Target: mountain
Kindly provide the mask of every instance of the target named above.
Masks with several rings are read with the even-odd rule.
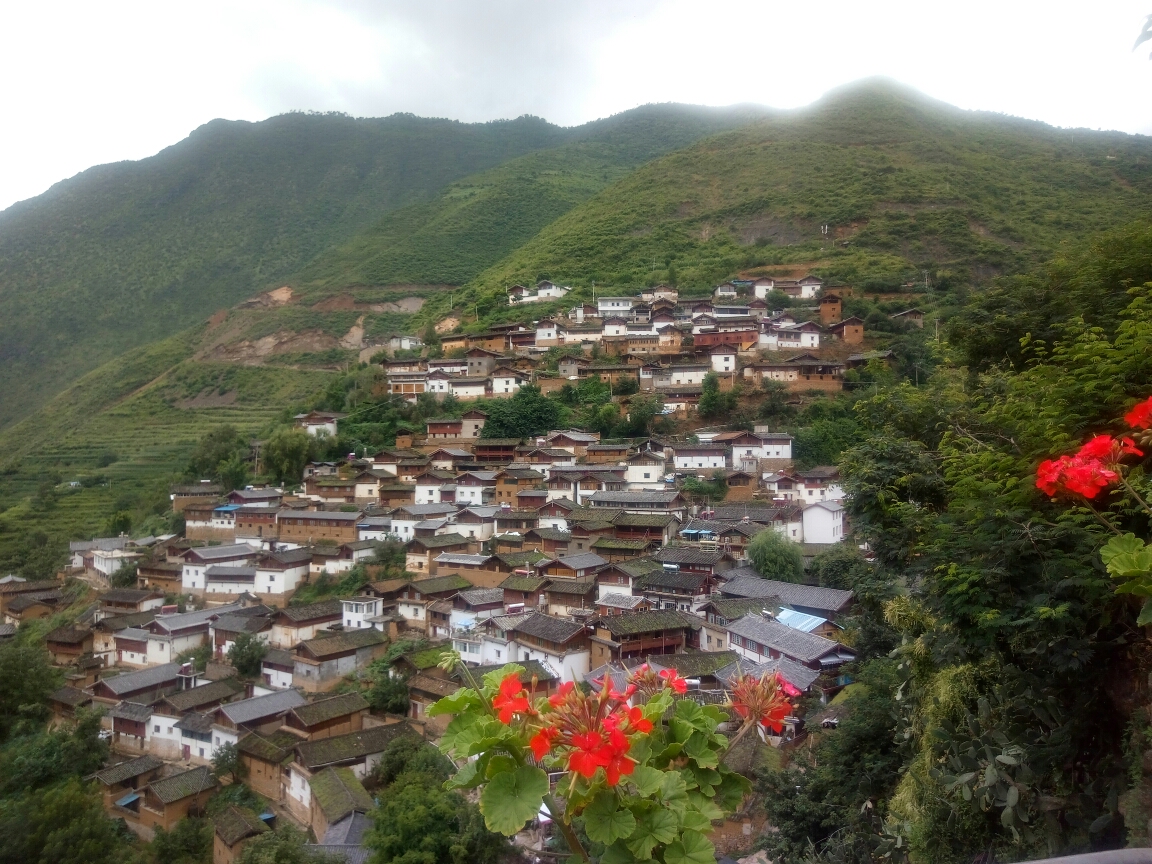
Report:
[[[301,271],[320,254],[330,254],[395,210],[404,214],[367,235],[393,245],[408,235],[411,252],[399,254],[400,265],[368,268],[364,278],[432,282],[470,279],[566,210],[648,158],[764,114],[759,108],[703,109],[684,106],[652,106],[566,130],[534,117],[473,125],[401,114],[381,119],[355,119],[341,115],[288,114],[259,123],[213,121],[150,159],[95,167],[0,213],[0,427],[25,416],[85,373],[125,351],[167,337]],[[461,190],[440,194],[452,181],[479,174],[485,190],[504,183],[514,193],[491,192],[488,200],[509,201],[519,228],[502,247],[487,234],[480,242],[486,251],[471,268],[455,263],[451,231],[429,247]],[[587,150],[583,159],[561,155],[486,179],[482,173],[519,157],[568,144]],[[529,191],[527,208],[518,206],[521,192],[532,188],[533,172],[548,175],[542,185],[572,186],[573,190],[544,200]],[[488,228],[501,222],[490,206],[470,209]],[[572,173],[577,179],[554,182],[555,171]],[[325,273],[323,258],[311,272]]]
[[[1071,131],[1006,116],[959,110],[887,81],[875,79],[833,93],[807,109],[781,113],[653,160],[554,222],[510,256],[477,278],[457,304],[497,305],[507,286],[546,273],[557,283],[635,287],[674,277],[684,286],[703,287],[757,268],[816,273],[869,290],[892,291],[927,274],[936,287],[979,285],[1051,257],[1062,245],[1148,212],[1152,187],[1152,138],[1109,132]]]

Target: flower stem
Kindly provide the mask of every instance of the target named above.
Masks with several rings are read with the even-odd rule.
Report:
[[[1135,499],[1148,514],[1152,517],[1152,509],[1149,505],[1130,484],[1127,479],[1121,473],[1121,483],[1125,488]]]
[[[1090,510],[1096,519],[1113,533],[1122,537],[1123,533],[1118,529],[1109,521],[1104,517],[1094,508],[1089,500],[1085,498],[1085,506]]]
[[[583,861],[588,862],[589,856],[582,846],[573,828],[562,818],[558,804],[551,793],[547,793],[543,800],[550,813],[553,823],[559,827],[571,851]]]

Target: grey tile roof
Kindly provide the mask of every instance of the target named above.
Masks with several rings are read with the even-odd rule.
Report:
[[[652,655],[648,660],[649,664],[656,669],[675,669],[684,677],[696,678],[705,675],[716,675],[719,671],[735,662],[739,657],[736,651],[698,651],[682,654]]]
[[[661,569],[652,571],[638,578],[635,586],[641,590],[678,589],[685,591],[700,592],[710,577],[706,574],[685,572],[687,571],[669,571]]]
[[[460,591],[460,598],[470,605],[482,605],[494,603],[502,603],[503,599],[504,593],[502,588],[477,588]]]
[[[675,491],[597,491],[586,497],[595,507],[608,506],[651,505],[661,504],[669,505],[676,499],[679,493]]]
[[[294,665],[294,657],[290,651],[282,649],[269,649],[265,654],[262,660],[262,664],[267,664],[286,667],[292,669]]]
[[[602,616],[596,623],[596,627],[606,629],[615,637],[627,636],[659,630],[676,629],[701,626],[703,619],[670,609],[643,612],[623,613],[618,615]]]
[[[327,768],[308,779],[312,797],[318,805],[329,823],[336,822],[357,811],[365,813],[373,809],[374,802],[351,770],[346,768]]]
[[[169,633],[178,630],[199,625],[226,614],[240,612],[244,607],[238,603],[188,612],[169,615],[157,615],[152,622],[152,627]]]
[[[67,705],[74,706],[85,704],[91,702],[92,697],[83,691],[69,686],[64,686],[52,693],[49,700]]]
[[[664,546],[652,556],[655,560],[665,563],[705,565],[713,565],[723,559],[727,553],[720,550],[707,550],[685,546]]]
[[[452,591],[466,590],[472,587],[472,583],[459,574],[444,575],[421,580],[417,580],[411,583],[411,588],[424,595]]]
[[[115,695],[134,692],[145,689],[162,685],[175,681],[180,667],[178,663],[170,663],[144,669],[139,671],[119,675],[114,677],[101,679],[100,683],[106,687]]]
[[[435,558],[437,565],[468,565],[476,567],[482,566],[490,560],[492,556],[480,554],[454,553],[442,553]]]
[[[165,805],[199,793],[204,790],[211,789],[217,785],[211,774],[208,766],[201,766],[170,777],[152,782],[149,786],[151,790]]]
[[[549,593],[556,594],[568,594],[578,596],[586,596],[593,593],[597,587],[595,579],[572,580],[568,579],[556,579],[550,581],[545,590]]]
[[[200,734],[211,733],[212,729],[212,719],[210,715],[193,712],[189,712],[182,716],[172,727]]]
[[[307,703],[307,699],[297,690],[289,689],[220,706],[216,711],[235,725],[240,725],[284,712]]]
[[[364,814],[355,812],[329,826],[323,838],[323,845],[330,846],[360,846],[364,835],[373,825],[372,820]]]
[[[792,659],[802,662],[812,662],[828,654],[840,651],[841,645],[836,642],[814,634],[797,630],[772,619],[765,618],[756,614],[749,614],[727,624],[727,628],[730,633],[752,640],[778,651]]]
[[[536,612],[512,628],[514,632],[521,633],[556,643],[564,643],[585,632],[584,625],[563,619]]]
[[[213,628],[216,632],[255,633],[271,627],[271,619],[267,616],[230,614],[222,616],[214,622]]]
[[[390,741],[401,735],[411,734],[412,729],[407,723],[400,722],[365,729],[347,734],[300,743],[296,747],[297,762],[311,771],[330,765],[336,765],[358,761],[369,755],[383,752]]]
[[[759,614],[763,612],[774,613],[779,606],[774,597],[758,598],[719,598],[715,597],[705,606],[727,621],[733,621],[751,612]]]
[[[315,603],[295,606],[290,605],[281,610],[279,614],[296,623],[326,618],[341,618],[343,609],[341,601],[336,598]]]
[[[183,712],[218,701],[222,701],[234,696],[244,690],[244,685],[233,678],[227,678],[175,693],[167,697],[165,701],[177,711]]]
[[[368,702],[357,692],[351,692],[318,700],[293,709],[291,713],[302,723],[306,726],[312,726],[335,718],[344,716],[368,709]]]
[[[421,547],[428,550],[446,547],[457,546],[467,546],[471,541],[458,533],[453,532],[445,534],[426,537],[416,537],[409,541],[407,545],[408,548],[417,547]]]
[[[564,557],[558,559],[559,563],[574,570],[583,570],[602,567],[610,562],[595,553],[588,552]]]
[[[759,664],[740,658],[717,672],[717,677],[730,686],[741,673],[750,677],[761,678],[766,674],[777,672],[785,680],[801,691],[806,691],[819,677],[820,673],[785,657],[782,657]]]
[[[599,606],[605,606],[610,608],[633,609],[645,602],[645,598],[637,596],[633,596],[613,593],[606,593],[595,602]]]
[[[152,706],[132,702],[124,701],[114,705],[109,714],[114,718],[123,719],[136,722],[146,722],[151,718],[153,711]]]
[[[121,763],[102,770],[95,775],[104,785],[114,785],[135,777],[141,776],[162,767],[165,763],[160,759],[152,755],[148,754]]]
[[[832,612],[840,612],[847,608],[853,597],[853,592],[844,590],[819,587],[765,579],[755,576],[741,575],[726,582],[721,588],[721,593],[733,597],[776,597],[783,605],[798,606]]]
[[[211,819],[217,834],[226,846],[230,847],[243,839],[270,831],[269,827],[250,809],[230,805]]]
[[[204,561],[220,560],[246,555],[255,556],[259,551],[246,544],[234,544],[230,545],[211,547],[198,547],[188,550],[189,556],[196,557]]]
[[[140,589],[121,588],[111,590],[104,593],[98,597],[101,602],[111,603],[115,602],[120,603],[137,603],[143,600],[162,597],[162,594],[152,591]]]

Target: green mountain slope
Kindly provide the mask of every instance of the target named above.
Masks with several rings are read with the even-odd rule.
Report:
[[[126,350],[168,336],[304,269],[317,255],[333,251],[398,208],[405,215],[375,230],[368,267],[348,268],[340,257],[309,272],[337,274],[336,282],[464,281],[498,260],[553,219],[644,160],[762,115],[763,110],[652,106],[566,130],[536,118],[473,125],[401,115],[382,119],[354,119],[340,115],[286,115],[256,124],[213,121],[151,159],[94,168],[0,214],[0,426],[25,415],[82,374]],[[445,185],[533,152],[580,142],[591,151],[582,159],[564,154],[480,182],[485,189],[504,182],[506,189],[485,194],[486,206],[470,209],[474,237],[444,205],[460,197],[460,189],[436,198]],[[573,177],[544,187],[565,187],[560,195],[532,192],[533,173],[572,173]],[[380,247],[395,247],[397,231],[411,240],[391,264],[380,264]]]
[[[506,287],[546,271],[553,280],[583,285],[637,286],[667,278],[670,261],[681,285],[707,286],[743,270],[791,263],[868,289],[891,290],[928,272],[938,286],[980,283],[997,274],[1015,271],[1052,255],[1061,244],[1148,212],[1152,187],[1152,138],[1117,134],[1059,130],[1034,122],[955,109],[883,81],[870,81],[833,94],[812,108],[776,117],[707,140],[647,164],[556,221],[512,255],[480,276],[461,301],[495,309]]]
[[[338,249],[323,253],[296,278],[307,295],[355,285],[385,285],[401,283],[463,284],[517,249],[549,223],[653,158],[689,145],[703,137],[763,119],[770,112],[751,105],[720,109],[673,105],[649,105],[578,128],[570,143],[520,157],[490,170],[451,183],[432,200],[394,211]]]

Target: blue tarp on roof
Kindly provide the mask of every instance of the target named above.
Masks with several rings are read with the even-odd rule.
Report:
[[[223,511],[235,511],[241,508],[242,505],[234,504],[226,504],[214,508],[214,512]]]
[[[117,806],[126,807],[130,804],[140,799],[140,795],[136,792],[133,792],[114,802]]]
[[[795,629],[810,633],[825,623],[827,619],[785,608],[775,616],[779,622]]]

